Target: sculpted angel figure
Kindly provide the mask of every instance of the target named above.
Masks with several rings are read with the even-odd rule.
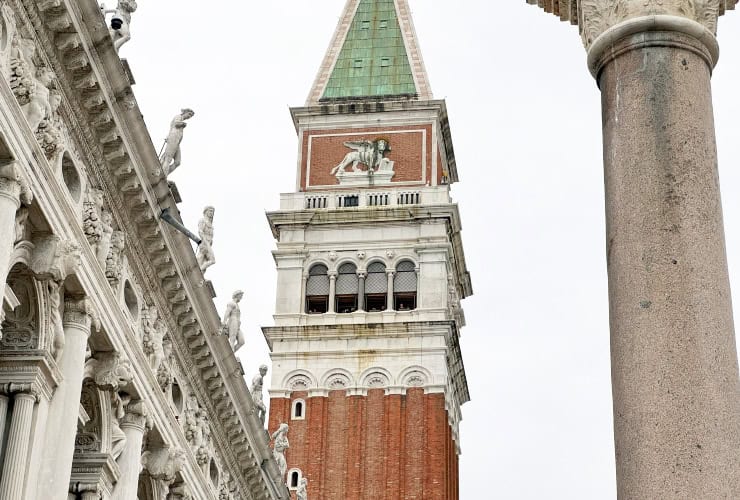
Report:
[[[165,176],[173,172],[181,163],[181,152],[180,145],[184,135],[184,129],[187,125],[185,122],[194,116],[194,110],[185,107],[181,112],[174,117],[171,123],[169,133],[167,137],[165,146],[160,158],[160,162]]]
[[[287,470],[287,462],[285,456],[285,452],[289,447],[289,442],[287,436],[289,428],[288,424],[282,423],[277,430],[272,434],[271,439],[274,443],[273,450],[273,455],[278,465],[282,478],[284,478]]]
[[[252,378],[251,391],[251,395],[254,403],[257,408],[258,416],[263,424],[265,423],[266,409],[263,398],[263,379],[267,372],[268,368],[265,364],[259,367],[259,373]]]
[[[44,119],[51,116],[54,112],[52,103],[50,87],[54,77],[54,73],[46,67],[42,67],[37,70],[34,80],[33,91],[29,96],[30,101],[21,108],[32,131],[35,133]]]
[[[378,139],[374,141],[365,140],[345,142],[344,145],[354,151],[348,153],[340,163],[331,170],[331,174],[339,176],[345,173],[345,168],[351,164],[353,172],[361,172],[362,170],[358,168],[358,164],[364,164],[370,170],[376,171],[382,168],[386,155],[391,151],[389,143],[384,139]]]
[[[204,208],[203,217],[199,222],[198,227],[198,232],[201,242],[198,247],[196,255],[197,261],[202,272],[205,273],[206,269],[216,263],[215,256],[212,248],[214,235],[213,221],[215,210],[211,205]]]
[[[138,6],[135,0],[119,0],[116,9],[107,9],[104,4],[99,5],[103,15],[110,13],[114,14],[111,20],[111,27],[109,31],[114,43],[114,47],[117,53],[122,46],[131,39],[130,25],[132,16],[132,13],[136,11]]]
[[[232,295],[232,300],[228,305],[222,321],[222,334],[228,336],[232,349],[236,352],[244,345],[245,341],[244,336],[241,330],[241,316],[239,304],[244,294],[242,290],[237,290]]]

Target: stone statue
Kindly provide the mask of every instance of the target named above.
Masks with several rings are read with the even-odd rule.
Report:
[[[156,375],[165,357],[163,342],[164,344],[165,327],[164,323],[159,317],[158,310],[155,306],[151,305],[144,310],[142,316],[142,345],[144,353],[148,355],[149,364]]]
[[[126,393],[119,394],[116,390],[111,393],[112,420],[111,421],[111,449],[110,453],[115,461],[120,456],[125,448],[127,439],[125,434],[120,427],[121,422],[125,415],[125,407],[131,402],[131,396]]]
[[[308,480],[305,478],[301,478],[298,488],[296,492],[296,499],[299,500],[306,500],[308,499],[307,490],[307,486]]]
[[[389,143],[384,139],[378,139],[374,141],[365,140],[345,142],[344,145],[349,148],[354,150],[346,155],[342,161],[331,170],[331,174],[339,176],[345,173],[345,168],[351,164],[353,172],[361,172],[362,170],[358,168],[358,164],[364,164],[370,170],[375,171],[384,169],[384,163],[389,162],[385,157],[391,150]]]
[[[244,294],[242,290],[237,290],[232,295],[232,300],[228,305],[222,321],[222,334],[228,336],[230,344],[235,353],[243,346],[245,342],[243,334],[241,330],[241,316],[239,304]]]
[[[113,218],[111,212],[103,209],[101,218],[102,228],[102,232],[96,247],[96,258],[103,269],[105,269],[107,257],[109,253],[111,246],[113,230]]]
[[[169,494],[169,488],[176,479],[178,474],[183,468],[186,462],[186,456],[184,451],[180,449],[172,449],[166,445],[162,445],[161,447],[147,450],[141,456],[141,464],[148,472],[150,477],[154,480],[160,483],[160,491]]]
[[[165,362],[161,363],[160,367],[156,373],[158,383],[161,389],[165,393],[167,393],[173,382],[174,378],[172,370],[172,367],[175,363],[171,339],[169,337],[165,337],[162,344],[163,348]]]
[[[36,49],[34,41],[29,39],[17,37],[13,40],[10,55],[10,66],[9,85],[21,106],[27,105],[30,101],[30,97],[34,90],[36,69],[33,59]]]
[[[111,286],[115,289],[120,282],[124,260],[123,252],[125,247],[125,234],[121,231],[114,231],[112,232],[110,249],[106,259],[105,274]]]
[[[288,424],[284,423],[281,423],[277,431],[272,434],[271,438],[274,442],[273,451],[273,455],[278,465],[282,477],[284,480],[287,469],[287,462],[285,456],[285,452],[289,447],[289,442],[287,436],[289,428]]]
[[[51,352],[55,360],[60,361],[64,349],[65,341],[61,311],[61,296],[60,283],[54,280],[48,280],[49,294],[49,302],[50,320],[52,335],[52,347]]]
[[[257,409],[257,413],[263,425],[265,424],[266,408],[263,398],[263,379],[269,368],[265,365],[261,365],[259,368],[259,373],[252,378],[251,391],[251,395]]]
[[[26,238],[26,227],[29,215],[29,208],[23,205],[17,210],[15,220],[14,239],[14,243],[21,241]]]
[[[160,162],[165,176],[173,172],[181,163],[181,153],[180,144],[183,138],[186,121],[194,116],[194,111],[188,108],[183,108],[179,114],[174,117],[171,123],[164,150],[160,158]]]
[[[87,193],[83,206],[83,230],[89,244],[95,249],[102,238],[103,228],[102,214],[104,201],[104,195],[102,190],[90,188]]]
[[[57,111],[62,101],[62,97],[60,92],[56,90],[51,90],[49,97],[50,107],[49,112],[45,118],[41,120],[35,134],[40,147],[44,150],[47,159],[51,159],[55,157],[58,152],[62,150],[62,143],[63,139],[60,129],[60,121],[57,114]]]
[[[203,218],[199,221],[198,228],[198,232],[201,242],[198,247],[196,257],[200,268],[203,273],[211,266],[215,263],[215,258],[212,246],[214,235],[213,221],[215,210],[213,206],[206,206],[203,211]]]
[[[50,87],[54,77],[54,73],[46,67],[42,67],[37,70],[34,80],[33,91],[29,96],[29,102],[22,107],[22,110],[31,130],[35,133],[40,125],[41,121],[52,115],[54,111],[52,104]]]
[[[101,3],[100,8],[103,14],[113,13],[111,24],[110,33],[114,43],[114,47],[117,53],[122,46],[131,39],[130,24],[133,12],[135,12],[138,6],[135,0],[118,0],[118,4],[116,9],[106,9],[105,5]]]

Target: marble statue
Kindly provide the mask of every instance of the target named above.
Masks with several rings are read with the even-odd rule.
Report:
[[[203,211],[203,218],[199,221],[198,228],[198,232],[201,242],[198,247],[196,257],[200,268],[203,273],[216,262],[212,246],[214,234],[213,221],[215,210],[213,206],[206,206]]]
[[[111,246],[113,230],[113,220],[112,213],[104,209],[102,212],[101,220],[102,224],[102,231],[100,235],[100,238],[96,247],[96,257],[102,268],[105,268],[108,254],[110,250]]]
[[[121,429],[120,424],[125,415],[125,407],[131,402],[131,396],[126,393],[120,393],[114,390],[111,394],[112,417],[111,422],[111,449],[110,453],[114,460],[120,456],[125,448],[127,439],[125,434]]]
[[[101,4],[100,8],[103,14],[113,13],[111,23],[110,34],[112,38],[116,52],[120,50],[121,46],[128,42],[131,38],[130,26],[132,13],[136,11],[138,6],[135,0],[118,0],[117,9],[106,9],[105,4]]]
[[[237,290],[232,295],[232,300],[228,305],[222,321],[222,334],[227,335],[230,343],[235,353],[243,346],[245,342],[243,334],[241,330],[241,316],[239,304],[244,294],[242,290]]]
[[[273,455],[278,465],[282,478],[284,478],[287,470],[287,462],[285,456],[285,452],[289,447],[289,443],[287,435],[289,428],[288,424],[284,423],[281,423],[277,431],[272,434],[271,439],[274,443],[273,450]]]
[[[296,492],[296,499],[299,500],[306,500],[308,499],[307,490],[307,485],[308,481],[306,478],[302,478],[300,481],[298,488]]]
[[[263,425],[265,424],[266,408],[263,397],[263,379],[269,368],[265,365],[261,365],[259,368],[259,373],[252,378],[251,389],[251,395],[254,403],[257,409],[257,413]]]
[[[125,246],[125,234],[121,231],[113,231],[111,238],[111,245],[106,259],[105,274],[111,286],[115,288],[118,286],[121,278],[124,261],[124,257],[123,253]]]
[[[165,176],[173,172],[181,163],[181,152],[180,145],[183,138],[186,121],[194,116],[194,111],[188,108],[184,108],[173,119],[170,126],[170,130],[167,137],[164,149],[160,157],[160,162]]]
[[[148,360],[153,372],[157,374],[161,365],[165,358],[164,345],[164,337],[166,332],[166,328],[163,321],[159,318],[158,309],[153,305],[146,308],[142,315],[142,330],[143,334],[142,339],[143,350],[148,356]]]
[[[384,164],[389,161],[384,157],[391,151],[389,143],[383,139],[378,139],[374,141],[366,140],[345,142],[344,145],[354,151],[347,153],[343,160],[331,170],[331,174],[339,176],[345,173],[345,168],[351,164],[353,172],[361,172],[362,170],[358,168],[358,164],[364,164],[370,170],[375,171],[384,169]]]
[[[54,110],[52,106],[50,87],[54,77],[54,73],[46,67],[42,67],[37,70],[34,80],[33,90],[30,94],[28,103],[22,106],[22,110],[31,130],[35,133],[42,121],[53,114]]]
[[[15,219],[14,240],[14,244],[22,240],[26,237],[26,227],[28,219],[30,213],[28,207],[22,205],[17,211]]]

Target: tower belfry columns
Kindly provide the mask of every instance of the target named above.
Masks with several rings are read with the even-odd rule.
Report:
[[[719,188],[710,78],[719,53],[715,36],[718,15],[735,6],[736,0],[693,2],[677,0],[620,1],[560,1],[557,15],[578,25],[588,53],[588,65],[602,92],[604,167],[606,194],[607,262],[609,286],[614,425],[618,498],[740,498],[740,387]]]

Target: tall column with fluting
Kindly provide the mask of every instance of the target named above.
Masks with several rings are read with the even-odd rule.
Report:
[[[73,458],[85,361],[85,354],[91,327],[91,320],[86,299],[65,299],[63,322],[65,345],[62,355],[58,362],[63,378],[56,390],[50,406],[45,444],[45,451],[40,480],[41,489],[50,500],[63,500],[67,498]]]
[[[126,437],[126,445],[117,461],[121,472],[120,478],[116,484],[112,496],[112,500],[127,500],[136,499],[139,475],[142,467],[141,460],[143,438],[146,427],[146,421],[147,413],[145,401],[134,401],[127,405],[125,414],[120,424],[121,429]]]
[[[710,79],[719,51],[715,36],[718,14],[738,1],[690,2],[679,0],[648,0],[624,2],[585,0],[578,2],[560,2],[559,14],[578,22],[588,53],[588,65],[602,92],[607,241],[606,247],[609,288],[614,424],[618,498],[740,498],[740,387],[720,199]]]
[[[24,392],[19,392],[14,395],[14,402],[7,444],[0,483],[0,500],[17,500],[23,498],[23,491],[34,407],[38,397],[32,389]]]

